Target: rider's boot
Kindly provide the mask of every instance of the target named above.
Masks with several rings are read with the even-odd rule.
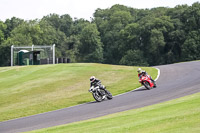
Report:
[[[99,87],[103,90],[105,91],[101,92],[102,94],[102,99],[105,99],[106,97],[105,90],[105,86],[103,85]]]
[[[152,81],[154,85],[153,87],[156,88],[156,84],[154,80],[152,78]]]
[[[155,81],[151,78],[149,79],[153,82],[154,86],[152,87],[156,88],[156,84]]]

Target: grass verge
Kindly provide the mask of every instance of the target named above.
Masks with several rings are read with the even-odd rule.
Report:
[[[137,72],[137,67],[111,65],[88,63],[73,63],[71,64],[42,65],[35,66],[7,67],[0,67],[0,121],[3,121],[16,118],[23,117],[36,114],[59,109],[92,101],[94,101],[92,95],[88,92],[89,86],[89,80],[90,76],[94,75],[102,81],[102,84],[106,85],[108,90],[114,95],[120,94],[125,92],[130,91],[140,86],[138,82]],[[155,79],[157,75],[157,70],[154,68],[147,67],[149,68],[143,68]]]
[[[200,131],[200,93],[199,93],[184,97],[163,103],[149,106],[143,108],[126,111],[105,116],[97,118],[79,122],[49,128],[37,130],[29,133],[65,133],[63,132],[70,133],[109,133],[199,133]]]

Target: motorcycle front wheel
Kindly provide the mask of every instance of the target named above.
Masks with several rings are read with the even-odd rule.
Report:
[[[93,92],[92,94],[94,98],[97,102],[101,102],[103,100],[101,95],[98,94],[98,92]]]
[[[144,82],[143,85],[144,85],[146,89],[150,90],[151,88],[149,82]]]

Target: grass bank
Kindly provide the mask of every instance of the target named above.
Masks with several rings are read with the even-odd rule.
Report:
[[[88,92],[89,86],[89,80],[90,76],[94,75],[102,81],[102,84],[106,85],[108,90],[114,95],[120,94],[134,89],[140,86],[138,82],[137,72],[137,67],[111,65],[87,63],[76,63],[72,64],[65,64],[47,65],[12,67],[0,67],[0,121],[2,121],[36,114],[63,108],[92,101],[94,101],[92,95]],[[157,70],[154,68],[143,68],[155,79],[157,75]]]
[[[60,126],[43,129],[30,132],[31,133],[89,133],[199,133],[200,131],[200,93],[199,93],[184,97],[174,100],[163,103],[150,106],[138,109],[130,110],[97,118],[79,122],[69,124]]]

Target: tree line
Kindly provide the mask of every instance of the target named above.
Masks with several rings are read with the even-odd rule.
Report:
[[[150,66],[173,63],[182,61],[199,60],[200,58],[200,2],[195,2],[191,6],[185,5],[178,5],[173,8],[161,7],[149,9],[137,9],[118,4],[106,9],[97,8],[90,21],[76,18],[72,19],[69,14],[62,15],[52,14],[45,16],[41,19],[38,19],[26,21],[22,19],[14,17],[5,21],[6,22],[0,21],[0,66],[6,66],[10,65],[10,47],[13,45],[17,46],[38,45],[49,45],[56,44],[56,57],[65,57],[70,58],[71,62],[91,62],[111,64],[142,66]]]

